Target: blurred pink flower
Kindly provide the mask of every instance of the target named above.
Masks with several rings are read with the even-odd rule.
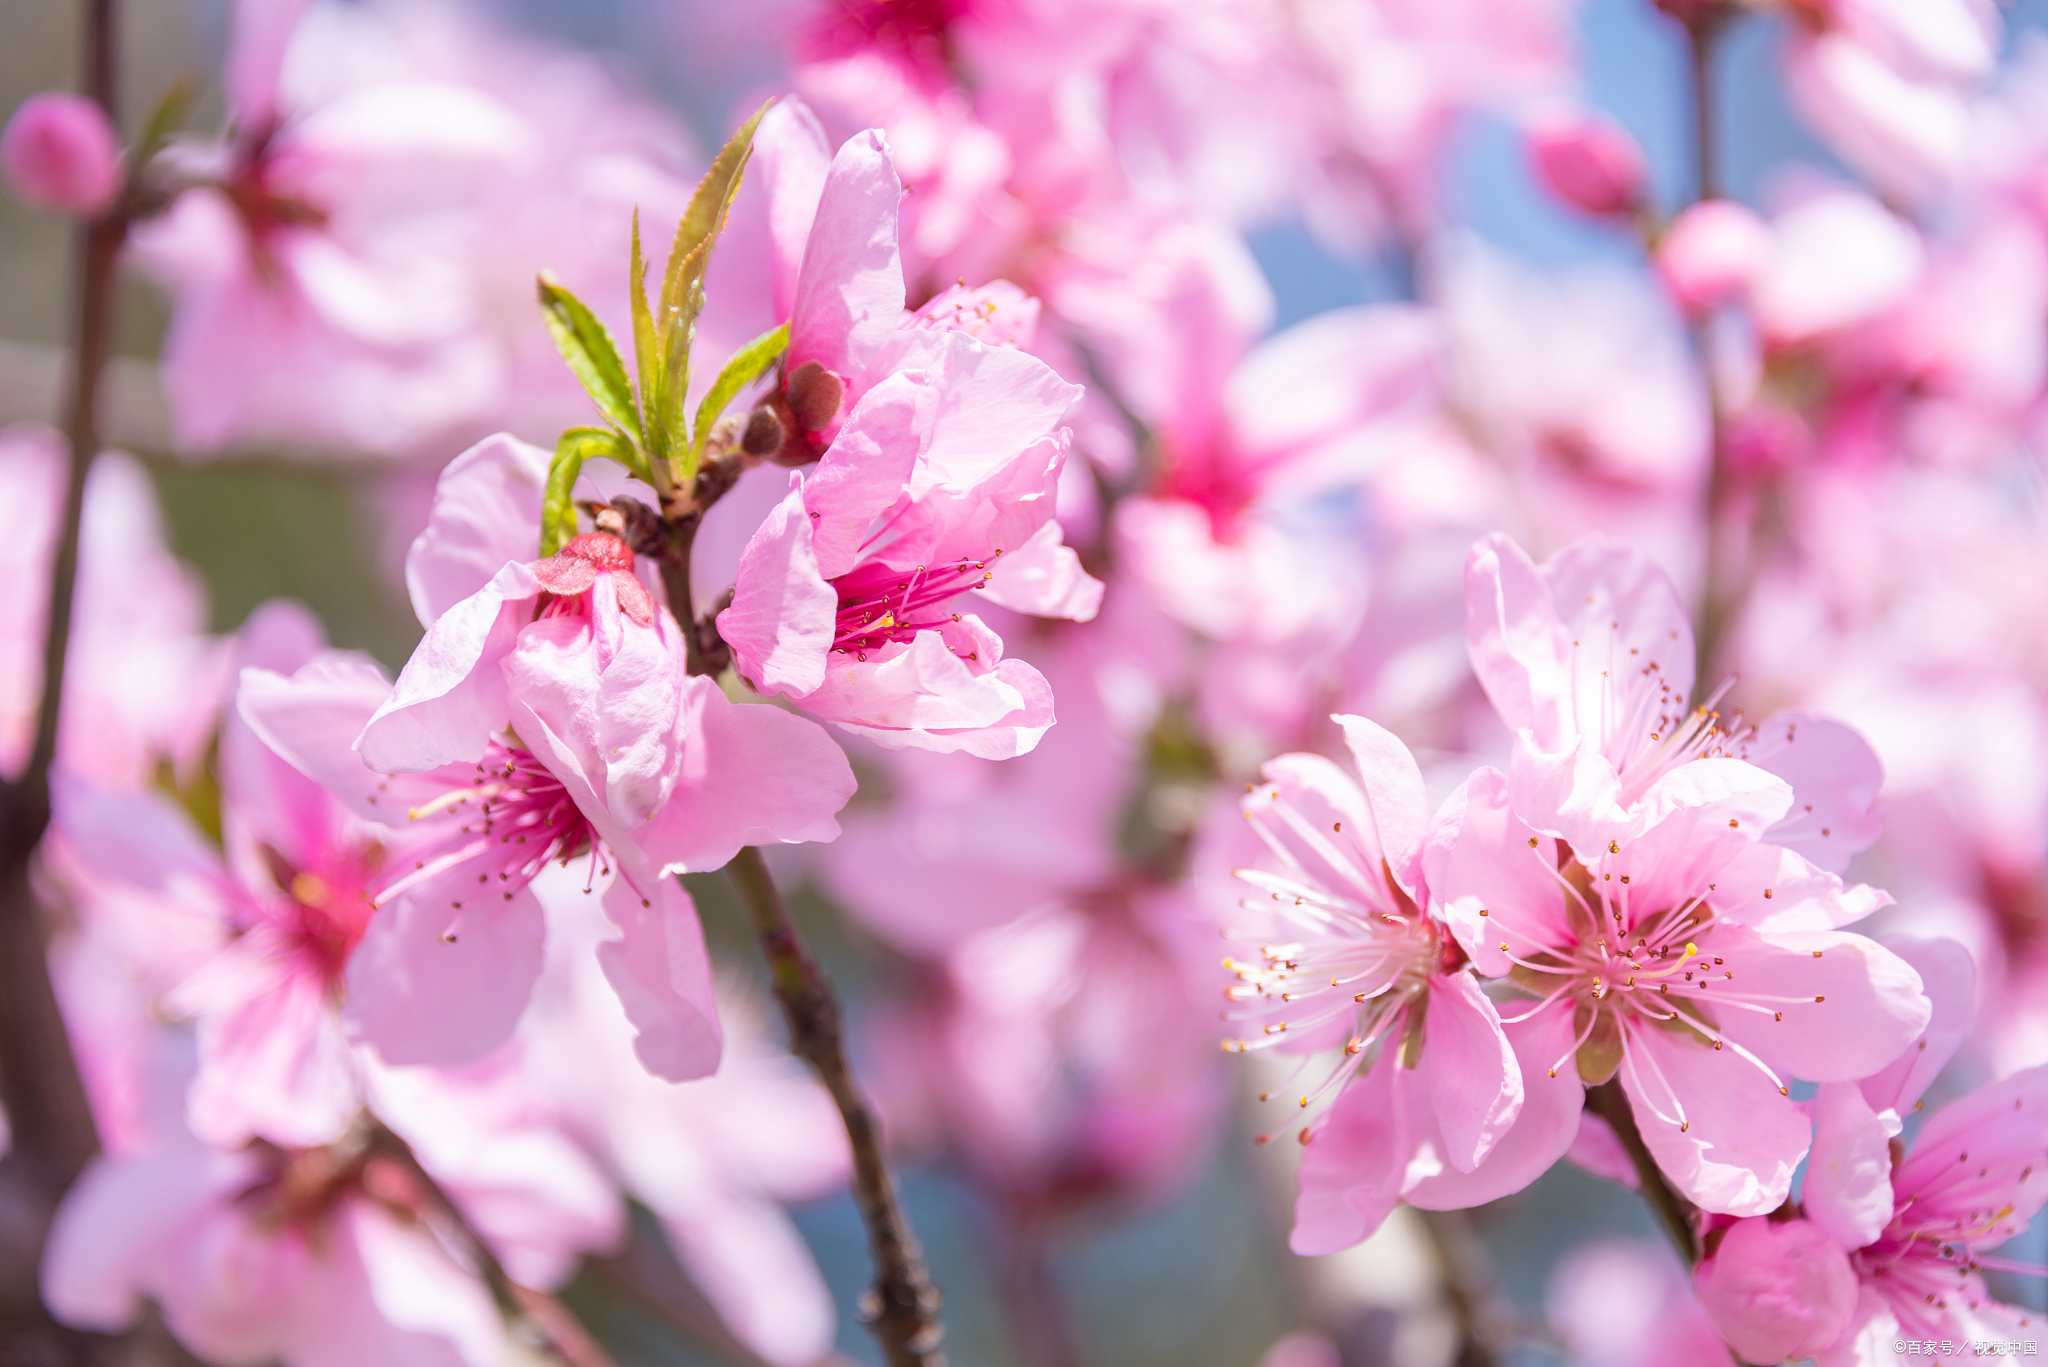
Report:
[[[1743,295],[1768,258],[1771,240],[1767,225],[1753,210],[1733,200],[1713,199],[1689,206],[1674,219],[1655,249],[1655,269],[1676,302],[1690,313],[1705,312],[1728,300]]]
[[[1666,1244],[1627,1238],[1606,1238],[1576,1246],[1560,1260],[1549,1277],[1545,1293],[1546,1316],[1562,1337],[1573,1361],[1585,1367],[1728,1367],[1729,1351],[1695,1301],[1683,1270]]]
[[[120,142],[102,107],[90,99],[63,91],[44,91],[30,97],[14,110],[0,136],[0,167],[15,194],[31,206],[81,216],[93,216],[110,203],[120,183]]]
[[[1612,120],[1591,111],[1561,108],[1540,113],[1530,119],[1525,135],[1529,155],[1544,186],[1563,201],[1587,213],[1601,217],[1626,215],[1644,206],[1648,166],[1642,150],[1626,130]]]
[[[228,683],[224,650],[206,637],[207,594],[196,572],[170,555],[150,476],[131,457],[111,452],[97,459],[87,484],[77,585],[58,740],[58,764],[68,772],[102,787],[129,789],[145,786],[161,761],[186,772],[203,751]],[[0,774],[17,775],[28,759],[39,701],[50,566],[64,486],[66,460],[60,438],[46,427],[22,425],[0,431],[0,497],[15,514],[14,531],[0,550],[7,596],[0,603]]]
[[[1695,1274],[1696,1292],[1703,1307],[1735,1353],[1744,1361],[1766,1362],[1808,1358],[1838,1339],[1857,1300],[1857,1281],[1842,1250],[1819,1229],[1803,1220],[1777,1221],[1750,1216],[1721,1231],[1717,1249],[1701,1262]]]

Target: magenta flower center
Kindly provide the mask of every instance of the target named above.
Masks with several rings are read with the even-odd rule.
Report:
[[[833,581],[839,600],[832,650],[866,660],[868,650],[878,650],[891,643],[910,643],[919,631],[943,628],[961,617],[950,609],[951,601],[961,593],[986,585],[992,574],[986,566],[1003,553],[999,549],[985,561],[962,560],[952,564],[903,570],[877,562],[864,563]]]
[[[450,880],[450,907],[461,912],[467,898],[474,906],[509,900],[552,860],[564,863],[586,849],[597,862],[602,843],[563,784],[527,750],[493,741],[469,786],[453,789],[409,813],[412,820],[436,820],[450,828],[434,848],[416,855],[415,868],[381,890],[380,903],[416,885],[462,871]]]

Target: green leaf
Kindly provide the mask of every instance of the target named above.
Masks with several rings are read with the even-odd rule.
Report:
[[[689,452],[689,461],[692,471],[702,456],[710,431],[734,397],[763,374],[784,354],[789,342],[789,325],[785,323],[747,343],[729,360],[698,407]]]
[[[620,433],[605,428],[581,427],[567,429],[560,437],[544,491],[539,555],[544,558],[556,554],[577,533],[577,516],[572,491],[585,460],[595,458],[613,459],[644,479],[646,472],[638,453]]]
[[[153,108],[136,145],[131,165],[139,168],[158,152],[183,123],[193,101],[194,85],[188,77],[172,83]]]
[[[644,440],[632,392],[620,355],[607,329],[582,302],[543,271],[538,278],[538,298],[545,321],[557,348],[603,415],[637,442]]]
[[[669,452],[684,449],[688,436],[683,410],[689,382],[689,365],[695,323],[704,305],[703,283],[710,257],[741,183],[755,130],[770,104],[765,104],[739,128],[716,157],[694,193],[690,205],[679,222],[666,267],[655,323],[656,337],[662,356],[661,401],[658,420]],[[691,450],[679,474],[684,483],[694,477],[698,456]]]
[[[646,293],[646,265],[643,255],[636,207],[632,219],[630,274],[630,300],[637,375],[639,379],[642,421],[652,457],[658,461],[667,455],[667,425],[662,419],[662,386],[655,326]]]

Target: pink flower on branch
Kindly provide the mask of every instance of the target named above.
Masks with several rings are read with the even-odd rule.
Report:
[[[719,867],[745,844],[832,838],[854,780],[842,754],[816,726],[770,707],[731,705],[712,681],[685,674],[678,628],[624,543],[603,532],[576,538],[554,557],[525,559],[537,539],[546,453],[497,437],[460,456],[443,475],[428,529],[416,543],[407,571],[428,634],[394,687],[368,661],[329,656],[292,675],[252,679],[251,717],[272,743],[367,819],[407,824],[422,845],[377,895],[405,903],[381,926],[354,996],[367,1033],[394,1062],[451,1062],[438,986],[451,945],[526,935],[532,920],[514,902],[543,866],[580,858],[622,938],[599,950],[607,972],[639,1030],[642,1062],[664,1077],[698,1076],[716,1066],[719,1034],[700,934],[688,898],[667,874]],[[522,1003],[538,965],[503,979],[502,992]]]
[[[879,134],[851,140],[832,162],[798,277],[790,326],[790,405],[797,408],[799,377],[840,400],[798,424],[829,444],[815,467],[797,478],[742,554],[733,602],[717,619],[740,672],[762,691],[784,693],[808,712],[884,744],[1004,757],[1029,750],[1053,721],[1051,692],[1035,668],[1004,657],[1002,639],[966,607],[969,593],[1017,611],[1085,620],[1093,616],[1102,591],[1063,542],[1053,513],[1069,436],[1058,423],[1080,394],[1032,356],[973,336],[978,311],[957,300],[937,312],[906,315],[895,238],[899,181]]]
[[[1225,1046],[1239,1051],[1273,1049],[1305,1056],[1278,1094],[1306,1113],[1334,1095],[1326,1115],[1310,1118],[1298,1135],[1305,1146],[1292,1247],[1304,1255],[1334,1252],[1367,1238],[1401,1200],[1424,1207],[1457,1208],[1520,1190],[1563,1152],[1576,1121],[1577,1094],[1533,1078],[1453,938],[1433,915],[1425,849],[1445,836],[1431,822],[1417,765],[1400,741],[1364,718],[1338,717],[1356,764],[1357,780],[1319,756],[1295,753],[1272,761],[1241,805],[1258,853],[1235,876],[1260,892],[1241,906],[1266,924],[1230,934],[1257,943],[1254,956],[1225,960],[1235,975],[1229,1017],[1257,1029]],[[1341,1049],[1335,1067],[1296,1083],[1333,1049]]]

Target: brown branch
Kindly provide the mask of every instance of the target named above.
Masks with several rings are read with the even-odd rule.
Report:
[[[862,1317],[891,1367],[944,1367],[938,1293],[931,1284],[919,1246],[898,1201],[886,1162],[879,1122],[855,1083],[845,1058],[838,1003],[828,980],[798,942],[781,896],[758,848],[746,847],[727,866],[728,875],[748,908],[788,1027],[791,1051],[811,1066],[838,1106],[854,1156],[854,1197],[869,1235],[875,1282],[863,1299]]]
[[[1638,1177],[1640,1193],[1656,1214],[1690,1269],[1698,1264],[1701,1255],[1695,1221],[1696,1208],[1671,1186],[1641,1137],[1628,1099],[1617,1080],[1612,1079],[1587,1090],[1587,1108],[1610,1125],[1630,1158]]]
[[[1417,1210],[1440,1264],[1444,1292],[1459,1329],[1460,1341],[1453,1367],[1496,1367],[1519,1334],[1518,1316],[1505,1301],[1492,1272],[1491,1261],[1465,1210],[1437,1211]]]
[[[501,1312],[516,1334],[538,1351],[568,1367],[618,1367],[612,1357],[562,1302],[551,1294],[514,1282],[486,1241],[403,1138],[379,1122],[373,1122],[368,1138],[370,1150],[394,1162],[419,1186],[488,1287]]]

